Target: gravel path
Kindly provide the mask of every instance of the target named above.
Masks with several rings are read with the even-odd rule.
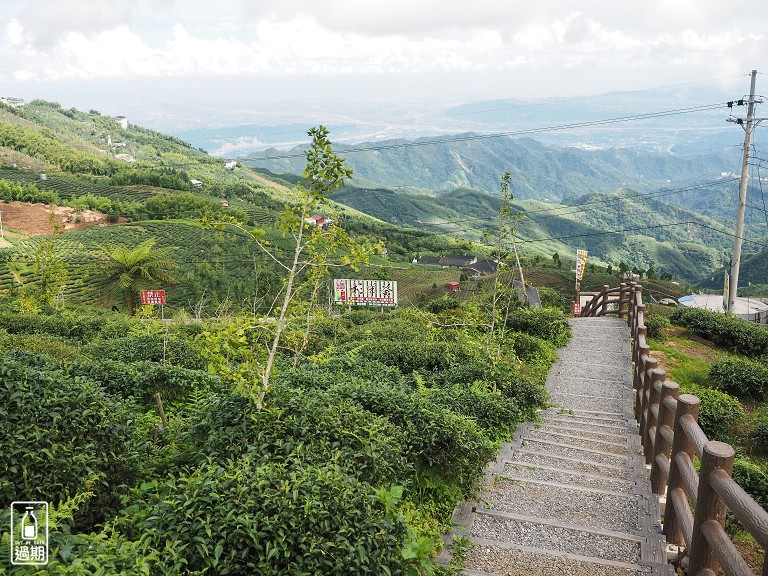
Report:
[[[498,476],[495,489],[485,492],[482,499],[484,508],[530,516],[535,516],[590,528],[610,530],[622,532],[631,532],[637,529],[637,498],[632,495],[618,495],[584,491],[530,482],[508,480]]]
[[[563,470],[553,470],[517,463],[508,463],[504,465],[503,475],[572,485],[618,492],[632,493],[635,488],[634,482],[618,479],[601,477],[595,477]]]
[[[578,436],[571,436],[561,433],[554,433],[544,429],[536,429],[528,432],[528,438],[542,440],[564,444],[575,447],[601,451],[619,455],[634,453],[633,449],[629,448],[625,441],[622,445],[617,445],[613,443],[602,442],[593,438],[586,438]]]
[[[517,451],[512,456],[513,461],[528,464],[541,466],[560,467],[564,469],[593,474],[598,474],[608,478],[627,479],[630,477],[630,471],[623,468],[608,468],[592,462],[565,460],[542,454]]]
[[[628,330],[623,319],[574,319],[572,341],[560,354],[560,360],[550,371],[547,384],[554,407],[541,412],[535,425],[522,426],[514,443],[505,447],[499,460],[490,468],[477,502],[468,503],[463,514],[465,533],[474,544],[467,554],[465,569],[503,576],[609,576],[672,575],[664,556],[658,519],[647,519],[640,515],[658,512],[650,495],[632,411],[631,365]]]
[[[466,567],[502,576],[643,576],[647,576],[647,572],[643,570],[635,570],[589,563],[562,557],[539,554],[532,552],[493,546],[482,545],[473,547],[467,555]]]
[[[575,459],[583,460],[600,464],[605,464],[613,466],[626,466],[629,462],[627,457],[623,455],[590,452],[584,449],[555,444],[546,443],[542,441],[532,439],[523,442],[523,448],[531,451],[549,453]]]
[[[638,562],[640,554],[640,546],[638,542],[623,540],[592,533],[590,538],[584,538],[584,532],[572,529],[512,519],[502,518],[486,515],[476,515],[470,535],[502,542],[514,542],[518,545],[534,547],[538,546],[545,549],[630,563]]]

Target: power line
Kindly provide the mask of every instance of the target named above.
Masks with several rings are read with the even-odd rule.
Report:
[[[487,134],[469,134],[429,140],[420,140],[368,146],[338,148],[337,152],[348,154],[371,151],[377,151],[469,141],[518,136],[571,129],[605,125],[624,122],[672,116],[717,109],[724,107],[726,103],[716,103],[672,110],[652,112],[608,119],[579,122]],[[305,157],[304,152],[252,158],[249,161],[292,159]]]
[[[413,117],[396,120],[368,121],[363,123],[367,125],[376,125],[381,124],[387,126],[417,122],[442,118],[449,118],[493,112],[539,107],[589,100],[594,100],[659,90],[718,82],[743,77],[739,75],[712,79],[629,90],[618,91],[577,97],[557,98],[542,100],[530,103],[461,112],[456,112],[433,115],[417,115]],[[263,132],[259,134],[249,133],[238,134],[232,137],[222,136],[195,139],[199,141],[219,141],[234,138],[258,137],[260,135],[273,135],[296,134],[296,130],[288,131],[282,130],[273,132]]]

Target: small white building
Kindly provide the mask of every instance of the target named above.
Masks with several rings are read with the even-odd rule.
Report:
[[[127,117],[123,116],[116,116],[115,119],[121,127],[122,129],[127,130],[129,125],[129,123]]]
[[[202,188],[203,184],[204,183],[200,181],[195,179],[190,179],[190,184],[191,184],[196,188]]]
[[[25,101],[21,98],[11,97],[0,97],[0,102],[1,102],[10,106],[16,107],[20,107],[24,105]]]
[[[739,297],[735,299],[735,308],[733,312],[735,317],[752,322],[764,324],[768,322],[768,305],[757,299]],[[706,309],[713,312],[724,313],[723,298],[723,294],[695,294],[682,297],[678,299],[679,305],[687,307]]]
[[[225,169],[232,170],[237,166],[237,160],[231,159],[227,159],[229,160],[226,160],[224,165]]]

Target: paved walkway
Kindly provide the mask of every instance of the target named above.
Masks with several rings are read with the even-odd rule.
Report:
[[[572,341],[559,352],[559,361],[551,368],[547,383],[554,406],[542,412],[540,421],[521,425],[513,442],[502,446],[498,459],[487,468],[484,485],[476,502],[463,502],[454,513],[455,533],[468,537],[473,546],[467,554],[464,573],[473,576],[531,576],[544,575],[599,576],[673,575],[672,567],[666,564],[657,498],[651,493],[632,407],[630,336],[625,321],[614,318],[574,318]]]

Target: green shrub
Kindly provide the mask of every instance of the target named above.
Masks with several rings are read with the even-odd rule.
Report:
[[[535,336],[523,333],[514,333],[511,337],[514,351],[518,358],[526,362],[545,362],[550,365],[556,358],[551,344]]]
[[[513,312],[507,320],[508,327],[517,332],[523,332],[547,341],[557,347],[564,346],[570,340],[571,329],[567,319],[562,312],[549,309],[521,309]]]
[[[647,329],[647,335],[651,338],[660,338],[662,330],[670,326],[671,322],[667,316],[658,314],[646,314],[644,317],[644,322]]]
[[[723,392],[693,384],[688,384],[681,387],[681,392],[697,396],[701,400],[699,419],[699,424],[709,439],[729,442],[733,437],[733,428],[744,419],[745,413],[741,403],[735,398]]]
[[[195,465],[204,464],[209,457],[219,462],[229,458],[235,459],[246,453],[265,462],[274,462],[300,459],[307,464],[319,464],[336,460],[346,473],[374,485],[383,485],[401,481],[405,477],[412,475],[412,466],[408,464],[402,450],[401,432],[385,418],[366,411],[353,402],[339,398],[320,390],[295,389],[276,382],[268,398],[272,410],[258,412],[250,401],[236,394],[214,395],[204,401],[193,411],[188,428],[181,432],[182,459],[191,456]]]
[[[671,321],[676,324],[687,328],[700,337],[710,340],[718,345],[740,354],[755,358],[768,354],[768,329],[758,325],[730,316],[708,311],[703,309],[680,307],[671,316]]]
[[[768,389],[768,367],[751,360],[740,358],[727,358],[714,363],[710,370],[708,378],[711,386],[742,399],[762,399]]]
[[[386,418],[402,431],[403,447],[408,458],[418,466],[432,470],[443,478],[456,483],[467,489],[482,470],[486,462],[493,457],[494,452],[489,441],[477,424],[463,416],[439,408],[424,398],[382,385],[370,385],[362,383],[342,383],[330,391],[342,397],[354,400],[368,411]]]
[[[83,353],[95,359],[106,359],[128,363],[144,361],[157,362],[167,362],[181,367],[198,370],[204,368],[204,363],[193,344],[188,339],[178,335],[172,334],[166,340],[162,334],[150,334],[146,333],[112,338],[95,338],[83,347]]]
[[[754,414],[753,426],[750,435],[750,439],[755,452],[764,454],[768,454],[768,406],[764,406]]]
[[[454,296],[445,295],[441,297],[431,301],[424,305],[427,310],[433,313],[439,313],[448,310],[454,309],[460,307],[460,303]]]
[[[522,415],[514,399],[506,397],[499,393],[490,392],[482,383],[478,382],[471,386],[461,385],[455,385],[450,388],[437,388],[428,390],[426,397],[432,402],[456,413],[470,418],[487,433],[490,438],[495,441],[509,439],[511,429],[522,421]]]
[[[193,391],[211,391],[219,388],[219,379],[208,372],[188,369],[170,364],[161,364],[146,361],[129,363],[112,360],[91,360],[83,359],[75,362],[69,370],[72,375],[86,378],[96,382],[112,394],[125,398],[133,397],[145,405],[154,403],[155,394],[159,392],[164,402],[182,400]]]
[[[57,502],[86,489],[92,490],[96,495],[82,513],[80,520],[85,528],[91,527],[116,505],[119,486],[133,482],[136,469],[131,412],[136,409],[124,401],[115,401],[94,384],[70,377],[63,372],[35,369],[6,358],[0,360],[0,395],[4,399],[0,409],[0,435],[3,439],[3,465],[0,469],[0,503],[21,499]]]
[[[245,457],[235,462],[208,465],[188,477],[173,479],[145,489],[142,502],[137,506],[133,529],[140,538],[140,547],[145,554],[163,550],[170,541],[186,560],[184,571],[195,573],[202,571],[219,574],[268,574],[276,576],[330,574],[357,576],[361,574],[404,574],[405,562],[402,551],[406,542],[407,530],[402,520],[394,515],[370,486],[346,475],[332,463],[316,466],[275,463],[265,464]]]
[[[733,478],[745,491],[753,497],[758,504],[768,511],[768,470],[746,457],[738,457],[734,460],[733,473]]]

